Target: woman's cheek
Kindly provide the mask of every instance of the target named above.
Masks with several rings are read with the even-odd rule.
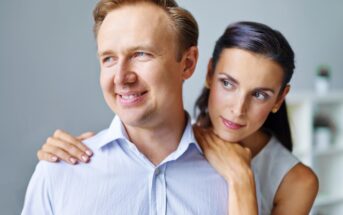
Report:
[[[266,120],[270,112],[269,109],[269,107],[263,107],[265,108],[260,108],[256,110],[255,110],[253,114],[251,114],[252,119],[255,123],[253,124],[258,125],[258,127],[261,127]]]

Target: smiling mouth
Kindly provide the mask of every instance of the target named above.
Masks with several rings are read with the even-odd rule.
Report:
[[[121,94],[117,94],[117,97],[120,103],[125,106],[133,106],[138,104],[143,101],[144,98],[147,93],[147,91],[145,91],[141,93],[131,93]]]
[[[233,122],[222,117],[221,116],[222,121],[225,126],[226,127],[230,129],[237,130],[242,128],[246,126],[241,124],[235,123]]]

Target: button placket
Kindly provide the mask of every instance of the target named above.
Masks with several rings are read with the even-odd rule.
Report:
[[[156,200],[155,198],[156,204],[156,210],[158,214],[165,214],[166,212],[166,198],[167,200],[166,191],[166,186],[165,173],[166,165],[162,165],[164,166],[161,166],[155,170],[156,180]]]

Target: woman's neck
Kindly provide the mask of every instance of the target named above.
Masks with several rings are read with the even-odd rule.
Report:
[[[250,149],[252,153],[252,157],[256,156],[268,143],[271,137],[271,134],[261,130],[258,130],[258,131],[246,138],[240,142],[241,145]]]

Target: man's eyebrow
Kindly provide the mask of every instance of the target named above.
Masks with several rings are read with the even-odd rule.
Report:
[[[98,52],[98,56],[104,56],[109,55],[113,55],[114,52],[109,50],[104,50],[106,51],[100,51]]]
[[[127,52],[132,52],[140,50],[144,50],[152,52],[156,54],[158,54],[161,52],[157,50],[157,49],[152,46],[148,45],[136,45],[138,46],[134,46],[128,49]],[[114,53],[113,51],[109,50],[103,50],[105,51],[100,51],[98,52],[98,56],[100,56],[113,55]]]
[[[153,51],[154,49],[152,46],[148,45],[136,45],[138,46],[134,46],[130,48],[129,47],[129,51],[142,50],[149,50]]]

